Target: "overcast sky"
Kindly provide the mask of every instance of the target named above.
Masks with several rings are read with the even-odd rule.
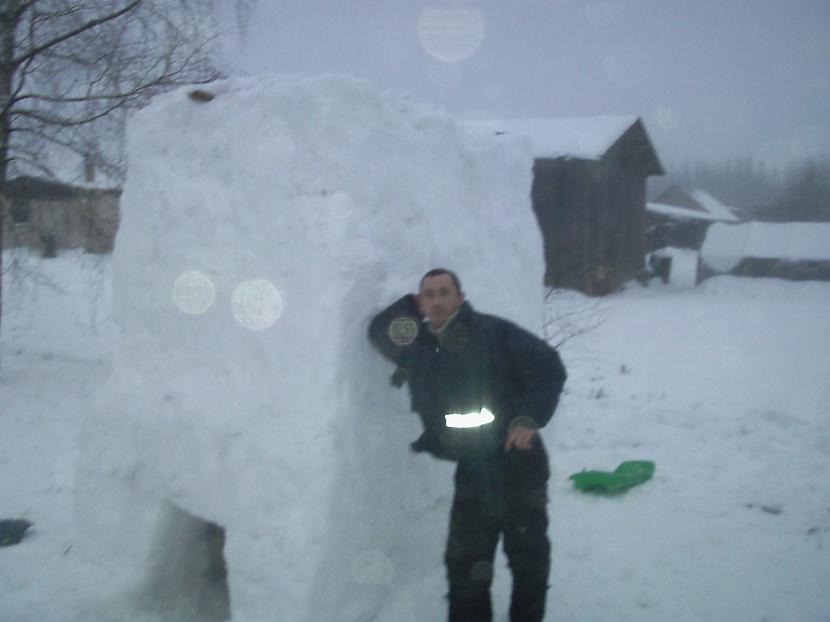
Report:
[[[236,69],[249,74],[268,73],[312,75],[323,73],[349,74],[368,79],[387,90],[436,106],[456,115],[514,118],[634,114],[642,117],[663,162],[678,166],[684,159],[749,157],[780,161],[830,154],[830,0],[435,0],[425,3],[414,0],[259,0],[242,47],[228,53]]]

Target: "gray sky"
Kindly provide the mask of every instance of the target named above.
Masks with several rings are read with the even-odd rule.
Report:
[[[443,108],[452,114],[510,118],[634,114],[642,116],[662,160],[670,165],[698,158],[750,157],[775,161],[790,161],[830,153],[830,0],[435,0],[428,2],[394,0],[259,0],[243,47],[231,55],[236,68],[247,73],[312,74],[349,74],[368,79],[385,89]]]

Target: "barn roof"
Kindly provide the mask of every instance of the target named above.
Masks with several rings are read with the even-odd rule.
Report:
[[[573,157],[588,159],[599,159],[638,120],[636,116],[601,116],[595,117],[516,119],[499,119],[467,121],[472,126],[502,134],[522,135],[530,139],[534,156],[538,158]]]
[[[601,160],[625,135],[632,139],[630,143],[645,161],[649,174],[663,174],[662,166],[640,119],[632,115],[586,117],[519,119],[487,119],[466,121],[467,126],[476,130],[529,138],[535,159],[573,158],[591,160]]]
[[[736,267],[741,260],[747,258],[757,258],[778,259],[788,261],[830,261],[830,223],[772,223],[750,222],[737,225],[714,223],[708,230],[701,248],[701,258],[709,266],[717,270],[726,272]]]
[[[700,220],[730,222],[738,222],[738,218],[730,208],[705,191],[700,189],[690,190],[674,185],[646,205],[648,211],[671,217]]]

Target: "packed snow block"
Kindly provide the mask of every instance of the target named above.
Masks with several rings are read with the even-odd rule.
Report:
[[[438,265],[457,270],[475,307],[539,328],[544,272],[542,242],[530,203],[532,157],[528,145],[471,133],[449,116],[381,92],[367,82],[338,77],[295,79],[268,77],[211,84],[211,101],[193,101],[184,89],[161,97],[135,116],[129,127],[129,170],[113,261],[113,317],[118,329],[118,349],[111,378],[85,431],[78,506],[102,555],[119,568],[135,567],[150,575],[159,567],[158,551],[177,546],[215,552],[216,546],[198,539],[221,529],[233,620],[374,620],[399,591],[441,568],[442,543],[425,537],[425,526],[446,523],[453,466],[409,453],[408,445],[420,431],[405,392],[388,385],[389,365],[372,350],[365,337],[369,318],[401,295],[416,289],[422,273]],[[175,554],[177,573],[206,566],[182,551]],[[171,504],[186,515],[170,514]]]

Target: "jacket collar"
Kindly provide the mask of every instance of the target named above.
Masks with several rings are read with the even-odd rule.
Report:
[[[468,326],[474,310],[468,301],[464,301],[462,304],[440,329],[434,330],[426,321],[427,333],[442,343],[449,339],[460,330],[466,332],[464,329]]]

